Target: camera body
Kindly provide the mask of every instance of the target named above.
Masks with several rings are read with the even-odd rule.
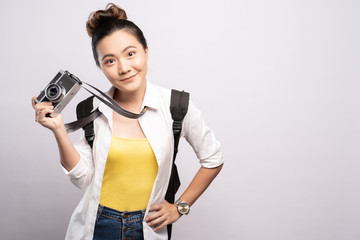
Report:
[[[50,115],[50,117],[56,117],[65,107],[76,94],[80,90],[82,82],[75,76],[67,71],[60,70],[57,74],[52,80],[39,95],[35,100],[36,103],[43,102],[52,102],[54,107],[54,111]]]

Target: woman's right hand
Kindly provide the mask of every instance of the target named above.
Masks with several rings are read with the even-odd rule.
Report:
[[[32,97],[32,105],[35,110],[35,121],[39,123],[53,132],[55,137],[58,144],[59,151],[60,155],[61,163],[66,170],[70,171],[77,165],[80,160],[80,156],[74,147],[66,131],[62,118],[62,114],[59,114],[55,117],[46,117],[46,115],[54,112],[54,108],[52,102],[44,102],[36,103],[35,100],[37,96]]]
[[[32,99],[32,105],[35,110],[35,121],[39,123],[43,126],[53,131],[62,128],[60,127],[64,127],[63,119],[62,118],[62,114],[59,114],[55,117],[46,117],[47,114],[51,114],[54,110],[53,111],[54,108],[52,102],[44,102],[36,103],[35,100],[38,96],[34,96]]]

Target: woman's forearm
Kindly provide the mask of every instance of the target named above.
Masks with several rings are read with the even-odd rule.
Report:
[[[215,168],[200,168],[190,184],[183,194],[181,195],[180,199],[186,202],[191,206],[200,196],[207,188],[220,171],[222,167],[222,165]],[[164,201],[160,204],[152,204],[149,210],[150,212],[154,211],[154,213],[147,216],[145,220],[149,226],[153,227],[154,231],[162,228],[169,224],[171,224],[178,220],[182,216],[178,211],[176,206],[167,202],[168,201]]]
[[[222,168],[223,165],[221,165],[215,168],[207,168],[201,167],[193,179],[188,187],[185,191],[181,196],[180,198],[181,200],[186,202],[191,206],[201,195],[207,188],[218,174]]]
[[[80,156],[79,154],[74,147],[68,135],[64,126],[54,130],[53,130],[56,140],[58,144],[59,152],[61,160],[60,159],[61,163],[66,170],[69,171],[75,167],[80,160]]]

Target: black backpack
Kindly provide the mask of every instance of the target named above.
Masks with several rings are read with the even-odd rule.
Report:
[[[188,109],[189,99],[189,93],[182,91],[172,89],[171,96],[170,111],[172,116],[173,122],[174,148],[173,162],[172,167],[170,179],[165,198],[169,203],[173,204],[175,201],[175,195],[180,186],[180,181],[175,160],[178,150],[178,146],[180,138],[182,127],[182,122],[186,114]],[[76,110],[77,115],[77,119],[83,119],[90,115],[93,109],[93,100],[94,96],[91,96],[78,104]],[[93,121],[82,127],[84,131],[85,137],[92,149],[93,143],[95,136]],[[168,239],[171,240],[172,224],[167,225],[168,235]]]

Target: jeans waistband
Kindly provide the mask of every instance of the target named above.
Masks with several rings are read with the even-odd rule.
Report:
[[[101,213],[105,213],[105,211],[107,215],[111,215],[114,218],[120,218],[124,219],[129,217],[138,216],[142,218],[144,217],[146,209],[142,210],[132,211],[119,211],[99,204],[99,209],[97,210]]]

